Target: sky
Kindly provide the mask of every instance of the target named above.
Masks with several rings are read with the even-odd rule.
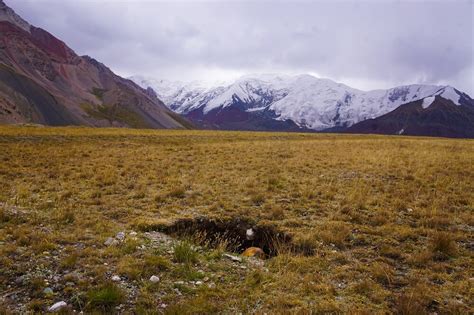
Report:
[[[196,80],[211,81],[233,80],[243,75],[258,73],[310,74],[331,79],[364,90],[388,88],[404,84],[449,84],[474,96],[474,37],[473,33],[474,0],[417,1],[413,0],[325,1],[214,0],[210,1],[94,0],[4,0],[14,10],[33,25],[44,28],[64,41],[80,55],[89,55],[109,66],[112,70],[122,76],[141,75],[162,79],[188,81]]]

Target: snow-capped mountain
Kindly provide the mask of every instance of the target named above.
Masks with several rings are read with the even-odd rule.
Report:
[[[130,78],[145,88],[150,87],[154,89],[168,107],[176,112],[209,126],[224,129],[268,129],[267,123],[262,125],[264,120],[289,123],[296,128],[315,130],[343,129],[365,120],[379,117],[392,111],[402,104],[438,95],[458,105],[473,101],[469,96],[449,86],[421,85],[408,85],[385,90],[362,91],[337,82],[308,75],[254,75],[242,77],[231,84],[206,87],[196,82],[188,83],[172,82],[135,77]],[[232,126],[228,125],[228,119],[232,120]],[[243,126],[239,128],[238,121],[242,122]]]

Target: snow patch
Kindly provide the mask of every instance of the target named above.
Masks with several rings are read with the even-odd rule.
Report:
[[[455,89],[449,86],[447,87],[441,91],[439,95],[444,98],[448,100],[450,100],[457,105],[460,105],[460,100],[461,96],[455,91]]]
[[[425,109],[429,107],[434,101],[435,100],[435,96],[429,96],[431,97],[427,97],[423,99],[422,105],[423,109]]]
[[[245,111],[249,112],[254,112],[264,110],[268,107],[267,106],[263,106],[263,107],[250,108]]]

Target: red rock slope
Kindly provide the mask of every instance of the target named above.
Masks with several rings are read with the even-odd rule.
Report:
[[[30,25],[20,17],[1,0],[0,1],[0,123],[37,123],[49,125],[70,125],[109,126],[143,128],[186,128],[191,127],[186,120],[168,110],[152,91],[146,91],[129,80],[119,77],[104,65],[88,56],[79,56],[63,42],[44,30]]]

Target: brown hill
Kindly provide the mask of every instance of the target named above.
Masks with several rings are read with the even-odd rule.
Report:
[[[44,30],[30,25],[0,0],[0,123],[37,123],[49,125],[73,125],[106,126],[145,128],[185,128],[190,126],[187,121],[169,110],[165,106],[154,94],[139,87],[131,81],[115,75],[109,68],[88,56],[79,56],[63,42]]]

